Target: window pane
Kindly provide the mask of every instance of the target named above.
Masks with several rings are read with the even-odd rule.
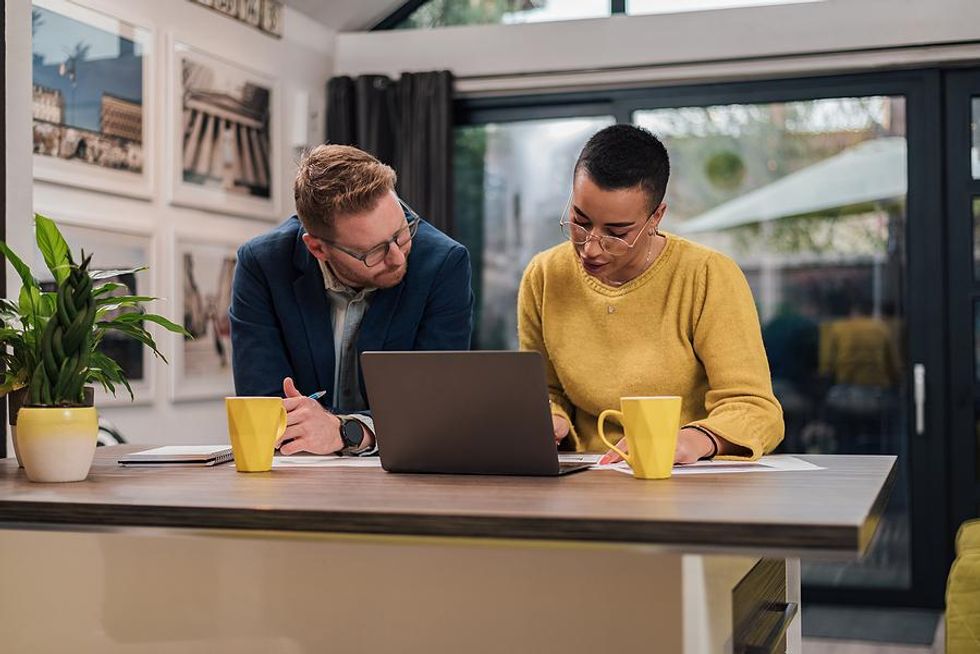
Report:
[[[410,29],[479,24],[509,24],[556,21],[610,16],[610,0],[430,0],[416,10],[403,22],[397,25],[395,29]]]
[[[732,255],[745,272],[758,307],[776,395],[783,405],[787,433],[781,451],[807,453],[898,454],[898,478],[875,545],[864,561],[846,564],[811,563],[804,565],[804,582],[821,586],[908,587],[910,582],[907,447],[904,407],[904,319],[906,156],[904,97],[856,97],[782,103],[677,108],[635,112],[634,121],[662,137],[672,161],[664,229]]]
[[[978,123],[980,123],[980,98],[973,98],[972,103],[972,109],[971,132],[972,136],[971,161],[972,175],[974,179],[980,179],[980,129],[978,129]]]
[[[613,117],[606,117],[528,121],[465,127],[456,129],[455,194],[457,237],[472,252],[477,298],[477,326],[473,346],[482,349],[517,349],[516,298],[522,273],[533,255],[560,242],[559,218],[570,192],[574,162],[588,138],[601,128],[614,123]]]
[[[975,355],[975,380],[980,384],[980,301],[974,303],[974,333]]]
[[[689,12],[721,9],[768,5],[797,4],[823,1],[821,0],[627,0],[627,13],[633,15]]]
[[[973,206],[974,228],[973,232],[974,244],[974,265],[975,279],[980,282],[980,197],[973,198]]]
[[[980,400],[974,400],[974,416],[975,428],[974,435],[976,446],[975,454],[976,458],[976,462],[975,464],[978,471],[977,480],[980,483]],[[976,515],[980,515],[979,511]]]

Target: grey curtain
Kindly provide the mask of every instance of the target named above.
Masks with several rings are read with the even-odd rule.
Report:
[[[395,168],[398,174],[398,194],[427,220],[446,233],[453,234],[452,188],[453,115],[452,74],[447,71],[420,73],[405,73],[397,80],[377,75],[332,78],[327,84],[327,115],[326,142],[353,145],[369,152]]]

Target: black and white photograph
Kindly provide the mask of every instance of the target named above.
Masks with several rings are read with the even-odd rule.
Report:
[[[35,177],[47,181],[148,198],[152,190],[152,132],[148,118],[148,96],[151,91],[149,59],[149,32],[118,19],[62,0],[38,0],[33,4],[31,14],[32,44],[32,131]]]
[[[276,144],[274,140],[273,117],[274,81],[180,43],[175,43],[173,64],[175,111],[179,124],[173,126],[173,203],[232,213],[272,219],[277,215],[274,193]]]
[[[122,270],[148,265],[152,258],[152,241],[149,235],[119,232],[107,229],[71,224],[59,220],[59,229],[71,249],[73,257],[79,262],[82,251],[93,254],[91,270]],[[131,403],[144,404],[152,401],[152,389],[154,356],[150,350],[134,339],[110,330],[105,335],[98,349],[119,363],[132,387],[134,396],[132,401],[125,387],[117,387],[115,396],[96,386],[96,402],[101,405],[127,405]],[[103,279],[99,283],[114,282],[124,284],[126,289],[119,289],[115,294],[153,295],[151,269]],[[33,269],[43,274],[40,280],[43,291],[55,290],[55,284],[39,250],[35,248]],[[147,305],[151,312],[166,313],[168,308],[160,301]]]
[[[173,396],[174,400],[220,397],[233,394],[230,324],[228,313],[231,300],[231,287],[236,261],[237,246],[178,239],[175,249],[175,263],[176,278],[175,308],[181,312],[177,321],[189,332],[190,337],[175,336]]]

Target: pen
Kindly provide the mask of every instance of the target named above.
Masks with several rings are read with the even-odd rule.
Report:
[[[315,392],[308,396],[311,399],[317,400],[324,396],[327,392],[325,390],[321,390]]]

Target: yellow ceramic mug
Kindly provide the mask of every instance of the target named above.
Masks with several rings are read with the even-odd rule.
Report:
[[[225,397],[229,433],[236,468],[240,472],[263,472],[271,469],[276,442],[286,429],[287,419],[282,399],[277,397]]]
[[[598,434],[606,445],[625,459],[631,467],[636,478],[647,479],[665,479],[671,476],[677,442],[681,407],[681,398],[677,396],[659,396],[655,397],[621,397],[621,411],[611,409],[605,410],[598,417]],[[603,428],[605,419],[610,415],[618,417],[624,429],[629,453],[623,452],[607,439]]]

